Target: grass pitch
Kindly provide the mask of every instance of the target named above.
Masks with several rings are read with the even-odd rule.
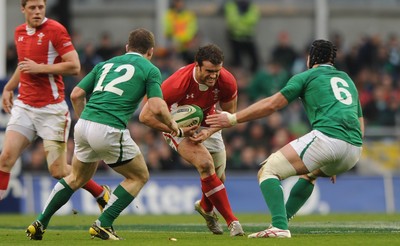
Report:
[[[54,216],[46,232],[42,241],[30,241],[25,235],[25,230],[28,225],[33,222],[36,216],[32,215],[14,215],[0,214],[0,245],[55,245],[59,246],[70,245],[117,245],[163,245],[220,246],[267,245],[272,246],[277,245],[281,246],[290,245],[302,246],[313,245],[323,246],[328,245],[364,245],[372,245],[376,246],[383,245],[400,245],[400,214],[341,214],[298,216],[293,219],[289,226],[293,237],[289,239],[250,239],[246,237],[231,237],[221,217],[220,221],[224,227],[225,231],[223,235],[212,235],[207,229],[201,216],[196,214],[190,215],[153,215],[149,216],[131,215],[123,215],[117,219],[114,225],[117,234],[126,240],[120,241],[103,241],[99,239],[90,239],[88,228],[97,217],[77,214],[68,216]],[[249,234],[266,228],[270,220],[270,216],[266,214],[237,214],[245,232]],[[174,237],[176,241],[169,240]]]

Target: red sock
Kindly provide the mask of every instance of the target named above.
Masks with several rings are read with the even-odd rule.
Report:
[[[88,191],[96,198],[97,198],[101,195],[104,190],[103,187],[98,184],[92,179],[91,178],[83,187],[84,189]]]
[[[10,173],[5,172],[1,171],[0,172],[0,190],[7,190],[10,178]]]
[[[204,194],[203,192],[202,197],[200,201],[200,205],[203,209],[206,212],[210,212],[212,211],[214,207],[212,203]]]
[[[225,187],[221,180],[214,174],[206,178],[201,179],[202,190],[205,195],[212,203],[224,218],[228,226],[229,226],[231,222],[237,220],[232,211],[229,203]]]

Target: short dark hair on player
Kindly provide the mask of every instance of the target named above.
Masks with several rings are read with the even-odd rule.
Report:
[[[310,59],[309,64],[309,68],[311,68],[316,64],[320,64],[331,63],[333,66],[336,55],[337,50],[336,46],[331,42],[326,40],[319,39],[321,40],[315,40],[311,45],[309,52]]]
[[[21,6],[24,7],[25,7],[27,3],[29,0],[21,0]],[[45,5],[46,4],[46,0],[44,0]]]
[[[200,65],[198,66],[202,66],[203,62],[204,61],[208,61],[215,65],[221,64],[224,60],[224,56],[222,51],[217,45],[213,44],[209,44],[199,48],[195,56],[195,61]]]
[[[155,47],[155,39],[153,33],[143,28],[139,28],[131,32],[129,36],[128,45],[128,50],[133,52],[137,52],[141,54],[146,54],[147,51],[152,48]]]

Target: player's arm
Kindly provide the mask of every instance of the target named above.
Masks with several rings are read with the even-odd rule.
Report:
[[[148,126],[157,130],[165,132],[169,132],[174,131],[171,133],[175,136],[179,134],[179,129],[176,123],[172,118],[169,111],[167,106],[164,100],[158,97],[153,97],[148,99],[144,105],[139,115],[139,121]]]
[[[171,132],[172,130],[172,134],[175,135],[179,134],[179,129],[177,124],[172,118],[167,105],[163,99],[158,97],[152,97],[147,100],[147,102],[148,108],[158,121],[163,124],[168,128],[165,132]]]
[[[14,90],[18,87],[20,75],[20,71],[18,66],[10,79],[4,87],[2,95],[2,106],[5,112],[7,113],[11,113],[11,109],[13,105]]]
[[[24,61],[20,62],[19,66],[22,72],[26,73],[37,74],[41,73],[46,74],[72,75],[78,75],[80,71],[80,63],[78,54],[75,49],[71,51],[66,53],[61,57],[62,61],[58,63],[54,64],[39,64],[32,60],[28,58],[24,58]]]
[[[168,126],[160,121],[154,114],[150,108],[149,103],[150,98],[149,100],[148,98],[142,109],[139,115],[139,121],[144,124],[159,131],[168,132],[169,130]]]
[[[235,98],[228,102],[220,102],[220,106],[222,110],[223,111],[228,112],[232,114],[234,114],[237,110],[237,97],[235,97]],[[217,127],[219,128],[211,127],[210,126],[210,131],[212,131],[211,135],[212,134],[222,129],[223,128]]]
[[[221,114],[215,114],[207,116],[206,123],[213,127],[219,127],[223,128],[230,127],[237,124],[261,118],[267,116],[284,107],[288,104],[288,100],[285,98],[281,92],[277,92],[277,93],[269,97],[263,99],[234,114],[229,113],[225,112]]]
[[[86,91],[81,88],[77,86],[76,86],[71,93],[70,97],[71,101],[75,113],[79,118],[86,104]]]

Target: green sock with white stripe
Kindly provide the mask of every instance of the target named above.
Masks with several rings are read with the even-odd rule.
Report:
[[[48,225],[51,218],[54,214],[56,212],[64,205],[67,203],[74,192],[65,181],[64,179],[60,179],[54,187],[48,199],[46,204],[47,204],[43,211],[37,218],[42,224],[46,229]]]

